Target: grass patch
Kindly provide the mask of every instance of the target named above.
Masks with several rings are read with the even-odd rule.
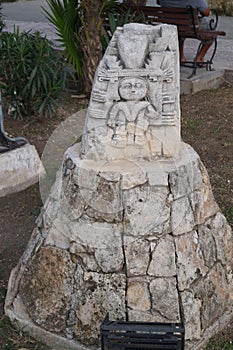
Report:
[[[24,333],[20,328],[16,327],[11,324],[9,319],[5,316],[1,316],[0,321],[0,349],[3,350],[17,350],[21,348],[24,348],[28,350],[45,350],[45,345],[41,346],[41,344],[34,339],[30,337],[30,335]]]
[[[233,350],[233,342],[232,342],[228,340],[227,341],[224,337],[219,340],[215,340],[213,339],[209,340],[208,344],[207,345],[204,349],[205,350]]]

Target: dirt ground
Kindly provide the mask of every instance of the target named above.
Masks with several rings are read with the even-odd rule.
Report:
[[[233,228],[233,84],[226,84],[217,90],[205,91],[181,97],[182,119],[182,136],[184,141],[192,145],[199,154],[208,171],[216,200]],[[23,335],[21,331],[12,327],[3,314],[3,306],[9,275],[24,250],[33,228],[42,204],[39,191],[38,183],[24,191],[0,199],[0,350],[16,350],[22,348],[38,350],[48,350],[46,346],[38,344],[28,336]],[[47,140],[55,128],[63,120],[85,105],[86,101],[73,98],[69,95],[64,99],[64,103],[55,117],[50,119],[34,118],[22,120],[13,120],[9,117],[5,118],[5,128],[10,135],[27,137],[36,147],[40,155],[41,155]],[[208,349],[233,349],[233,321],[216,337],[215,343],[211,342]]]

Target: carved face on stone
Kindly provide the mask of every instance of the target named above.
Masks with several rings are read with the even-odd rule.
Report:
[[[147,81],[142,78],[126,78],[122,79],[119,85],[119,93],[122,99],[129,101],[138,101],[142,99],[146,96],[147,90]]]

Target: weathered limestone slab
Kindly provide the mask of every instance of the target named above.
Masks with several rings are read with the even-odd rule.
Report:
[[[43,166],[40,160],[38,153],[33,145],[26,144],[26,145],[11,151],[4,153],[0,155],[0,197],[16,192],[23,190],[30,186],[34,184],[39,181],[39,176],[43,175],[44,171]]]
[[[48,331],[65,332],[66,326],[66,318],[73,292],[70,287],[74,274],[76,278],[81,278],[81,273],[76,271],[77,270],[75,265],[72,261],[69,253],[64,250],[59,249],[55,247],[43,247],[31,261],[23,276],[20,286],[20,296],[26,308],[29,312],[30,318],[38,320],[35,322],[39,325],[43,325]],[[60,268],[55,268],[56,266]]]
[[[165,226],[167,230],[169,230],[170,208],[167,204],[167,198],[169,194],[167,188],[161,188],[149,186],[145,185],[146,186],[137,186],[129,190],[124,192],[124,201],[126,205],[125,216],[125,232],[129,234],[137,236],[144,235],[149,235],[156,234],[161,235],[165,230]],[[153,211],[149,210],[153,207]]]
[[[130,276],[142,276],[147,274],[147,272],[150,260],[150,255],[151,249],[150,244],[147,240],[125,235],[124,240],[124,248],[126,260],[127,268],[127,275]]]
[[[217,325],[223,325],[232,314],[233,298],[233,236],[230,228],[215,202],[206,170],[197,154],[190,146],[183,143],[180,138],[179,79],[179,64],[177,34],[174,27],[165,25],[151,26],[130,24],[117,29],[97,71],[88,110],[82,143],[76,144],[67,150],[61,170],[38,220],[30,242],[17,267],[13,270],[9,284],[5,307],[8,316],[49,344],[60,342],[62,349],[97,349],[99,345],[99,326],[108,311],[112,320],[174,322],[185,322],[185,349],[199,350],[216,329]]]
[[[178,292],[176,286],[176,278],[175,277],[171,278],[161,278],[153,279],[150,285],[150,290],[152,298],[152,311],[155,315],[157,313],[163,317],[163,322],[180,322],[181,320]]]
[[[197,231],[192,231],[183,235],[175,240],[176,244],[177,263],[178,273],[179,278],[178,281],[179,288],[181,291],[189,288],[191,284],[200,279],[200,277],[205,276],[208,271],[208,267],[206,265],[206,261],[203,255],[203,250],[201,249],[201,245]],[[209,243],[207,240],[207,245]]]
[[[179,151],[180,139],[179,81],[178,76],[177,40],[173,40],[176,36],[176,29],[172,26],[156,26],[152,27],[144,25],[131,24],[117,29],[112,40],[98,69],[88,110],[87,119],[82,146],[82,158],[95,160],[102,159],[108,160],[117,159],[139,160],[144,159],[154,159],[160,157],[172,157]]]
[[[86,272],[84,275],[84,279],[83,292],[79,299],[76,311],[77,319],[74,329],[74,337],[78,338],[81,342],[93,345],[93,344],[98,345],[99,341],[99,325],[103,320],[102,315],[110,311],[110,317],[125,320],[125,287],[126,282],[124,274],[100,274],[92,272]],[[78,288],[77,292],[79,296],[81,291]]]
[[[151,309],[151,303],[150,298],[149,287],[148,283],[139,280],[137,281],[132,281],[130,280],[128,284],[127,291],[127,295],[126,295],[128,303],[128,307],[133,310],[148,311]]]
[[[166,238],[162,238],[156,246],[152,252],[152,255],[151,262],[148,269],[148,273],[150,276],[161,277],[171,277],[176,275],[175,253],[175,248],[173,240],[169,235],[166,235]]]

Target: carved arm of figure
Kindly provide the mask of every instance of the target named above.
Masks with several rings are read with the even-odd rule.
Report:
[[[114,146],[119,147],[125,147],[126,145],[127,140],[126,121],[126,117],[124,111],[119,108],[119,103],[118,103],[116,104],[115,104],[110,112],[108,121],[108,125],[112,128],[114,133],[113,134],[112,141]]]
[[[151,104],[146,108],[145,113],[146,120],[147,118],[149,122],[150,119],[158,119],[160,116],[158,112],[155,107]]]

